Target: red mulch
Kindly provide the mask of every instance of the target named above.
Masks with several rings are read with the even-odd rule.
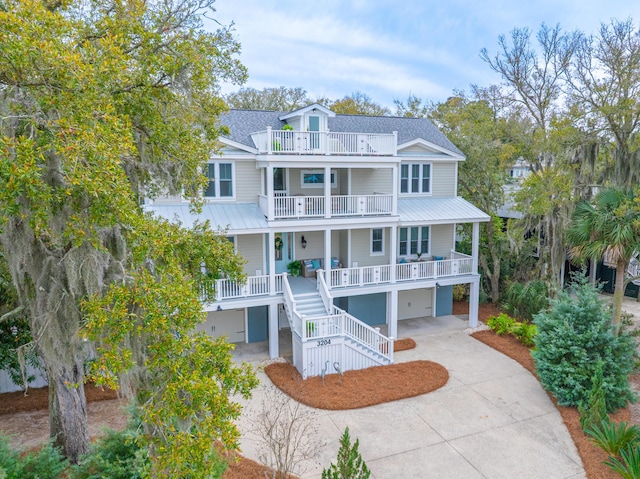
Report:
[[[323,386],[322,377],[314,377],[303,380],[298,371],[289,363],[273,363],[265,367],[264,371],[275,385],[285,393],[301,403],[317,408],[331,410],[355,409],[420,395],[433,391],[445,385],[449,377],[448,371],[442,366],[430,361],[413,361],[385,366],[372,367],[365,369],[345,372],[343,376],[332,374],[325,376]]]
[[[394,341],[394,352],[398,352],[407,350],[412,349],[416,347],[416,341],[410,338],[402,338],[404,339],[399,339]]]
[[[40,388],[29,388],[27,395],[20,391],[0,394],[0,415],[44,409],[48,409],[48,399],[49,391],[47,386]],[[118,395],[116,391],[87,384],[85,387],[85,395],[88,402],[117,399]]]

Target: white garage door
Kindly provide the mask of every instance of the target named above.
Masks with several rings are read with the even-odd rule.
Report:
[[[432,306],[433,304],[433,296],[432,298],[433,289],[418,289],[420,290],[399,291],[398,296],[398,320],[400,320],[433,316]]]
[[[234,343],[245,341],[245,309],[237,309],[233,310],[207,312],[207,320],[196,328],[199,331],[203,331],[215,337],[226,336],[228,341]]]

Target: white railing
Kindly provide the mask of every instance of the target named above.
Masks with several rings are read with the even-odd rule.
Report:
[[[215,280],[215,301],[228,299],[243,298],[267,295],[271,294],[270,287],[269,275],[261,275],[257,276],[248,276],[246,282],[242,283],[227,279],[219,279]],[[277,274],[275,279],[276,283],[274,294],[282,293],[282,274]],[[210,292],[210,288],[213,286],[213,282],[203,284],[203,292]]]
[[[284,304],[291,329],[301,337],[302,337],[304,333],[302,325],[303,318],[297,311],[296,303],[287,278],[287,273],[282,273],[282,289]]]
[[[324,304],[326,310],[330,311],[331,307],[333,304],[332,298],[329,292],[324,276],[325,272],[321,269],[316,272],[317,282],[317,288]]]
[[[343,310],[335,306],[332,306],[332,312],[334,316],[340,316],[340,329],[343,334],[366,346],[375,352],[385,357],[392,362],[393,360],[393,339],[383,335],[376,329],[359,320]]]
[[[396,271],[396,282],[435,279],[440,277],[466,275],[473,274],[473,258],[456,252],[458,259],[431,261],[418,261],[395,265]],[[331,269],[329,288],[361,286],[391,282],[391,265],[382,265],[377,266]]]
[[[268,129],[250,134],[260,154],[308,154],[394,156],[397,151],[397,136],[396,132],[389,134],[353,133],[339,132],[318,132],[283,130],[274,130]]]
[[[390,215],[393,211],[392,207],[393,199],[392,195],[382,194],[372,195],[331,195],[330,200],[330,216],[337,216]],[[273,200],[273,219],[316,217],[325,217],[325,196],[275,196]],[[268,198],[260,194],[259,199],[261,212],[268,217]]]

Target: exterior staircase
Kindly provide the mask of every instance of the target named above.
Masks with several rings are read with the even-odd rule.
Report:
[[[326,365],[327,361],[342,372],[393,363],[393,340],[381,334],[379,330],[366,324],[334,305],[322,276],[320,273],[317,292],[293,294],[286,276],[283,276],[283,294],[288,320],[292,331],[293,357],[294,364],[304,379],[323,374],[322,367]]]

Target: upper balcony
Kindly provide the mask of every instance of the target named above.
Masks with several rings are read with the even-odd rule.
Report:
[[[297,155],[326,155],[349,156],[397,156],[397,132],[386,134],[354,133],[323,131],[272,130],[269,126],[266,130],[250,134],[260,154]]]

